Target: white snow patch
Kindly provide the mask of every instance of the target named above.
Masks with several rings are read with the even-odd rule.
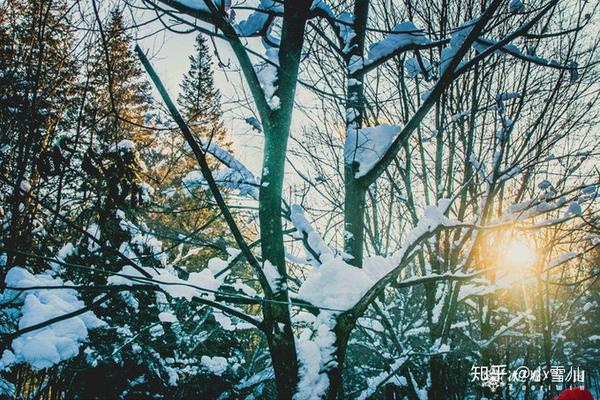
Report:
[[[296,341],[296,346],[298,353],[298,359],[300,366],[300,379],[297,387],[298,389],[293,398],[295,400],[311,400],[317,398],[321,398],[326,391],[329,385],[329,380],[327,374],[327,370],[337,365],[333,357],[335,350],[334,344],[336,339],[335,335],[332,330],[334,321],[332,313],[326,312],[321,312],[314,322],[312,329],[304,329]]]
[[[217,290],[221,284],[213,275],[209,269],[204,269],[199,272],[194,272],[190,273],[187,280],[183,280],[167,270],[160,270],[157,273],[154,269],[145,267],[144,270],[152,276],[151,280],[147,280],[137,269],[130,265],[125,265],[118,274],[112,276],[107,279],[108,284],[115,285],[154,284],[158,286],[163,290],[174,298],[183,298],[189,301],[194,297],[214,299],[214,295],[212,292]]]
[[[344,150],[345,162],[349,164],[356,162],[360,165],[355,175],[356,178],[363,176],[371,170],[384,155],[400,132],[400,127],[396,125],[384,124],[379,126],[356,129],[351,126],[348,128]]]
[[[392,33],[387,35],[380,41],[371,45],[369,49],[369,61],[372,62],[376,60],[389,55],[399,49],[414,45],[422,45],[430,43],[430,41],[424,34],[424,32],[416,27],[412,21],[405,21],[395,26]]]
[[[298,204],[294,204],[290,206],[290,220],[299,233],[306,236],[309,247],[318,255],[322,263],[333,258],[333,253],[318,233],[314,229],[308,220],[306,219],[303,208]],[[312,255],[307,249],[307,259],[313,259]]]
[[[3,354],[2,362],[6,368],[8,362],[15,363],[24,362],[29,364],[35,370],[47,368],[78,355],[80,346],[88,338],[88,330],[105,326],[104,322],[97,318],[91,311],[87,312],[21,335],[12,341],[12,355],[8,353]],[[21,316],[18,325],[20,330],[81,309],[85,307],[84,302],[78,299],[78,293],[72,289],[35,289],[22,291],[18,298],[23,302],[20,311]],[[64,282],[59,278],[54,278],[45,274],[34,275],[22,267],[15,267],[8,271],[5,281],[8,287],[21,288],[40,286],[60,287],[66,285],[72,285],[72,282]]]
[[[269,261],[266,259],[263,265],[263,270],[266,278],[272,291],[275,293],[279,292],[281,289],[281,285],[282,279],[276,267]]]
[[[210,372],[216,375],[220,376],[227,370],[228,366],[228,362],[226,358],[218,356],[211,357],[207,356],[202,356],[200,361],[203,366],[207,368]]]
[[[159,313],[158,317],[161,322],[170,323],[175,323],[178,321],[176,315],[171,312],[162,312],[160,313]]]
[[[265,54],[268,61],[259,63],[256,67],[256,71],[257,77],[265,95],[265,98],[269,106],[273,110],[277,110],[280,106],[280,99],[275,94],[277,87],[276,83],[278,79],[279,53],[279,49],[275,47],[267,47]]]

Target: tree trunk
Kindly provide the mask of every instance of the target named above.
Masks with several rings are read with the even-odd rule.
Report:
[[[344,214],[344,245],[345,256],[347,259],[348,263],[357,267],[362,267],[363,256],[364,230],[365,202],[365,189],[358,185],[353,176],[355,170],[348,165],[346,168],[346,175],[351,174],[351,177],[346,176]]]
[[[327,400],[344,400],[343,379],[343,372],[345,361],[346,350],[349,337],[355,325],[356,320],[349,315],[342,314],[342,315],[338,317],[334,330],[336,337],[335,346],[336,350],[334,354],[336,364],[327,373],[329,380],[329,387],[326,396]]]
[[[447,400],[449,397],[447,387],[447,365],[442,355],[432,355],[430,359],[431,386],[428,395],[429,400]]]
[[[298,378],[298,361],[289,308],[289,299],[287,287],[287,274],[281,214],[283,185],[288,138],[289,138],[301,52],[304,40],[304,33],[310,4],[309,0],[297,1],[293,6],[285,5],[280,49],[279,53],[278,88],[275,94],[280,98],[280,106],[277,110],[264,111],[271,117],[264,121],[265,141],[263,157],[263,167],[259,197],[259,219],[262,257],[264,262],[269,262],[277,269],[280,278],[273,290],[272,299],[278,302],[264,305],[264,328],[268,339],[279,399],[291,399],[296,389]]]
[[[259,198],[259,209],[261,244],[263,260],[272,264],[277,270],[281,278],[278,287],[273,288],[273,299],[283,304],[270,303],[264,306],[265,325],[275,376],[279,399],[291,399],[297,385],[298,373],[298,365],[294,338],[288,304],[289,299],[286,287],[286,269],[281,216],[282,192],[284,172],[285,156],[290,118],[287,118],[288,124],[274,125],[265,137],[265,148],[263,166],[262,182]]]

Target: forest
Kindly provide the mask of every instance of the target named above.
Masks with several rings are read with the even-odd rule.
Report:
[[[589,0],[0,0],[0,398],[29,400],[96,399],[263,399],[554,400],[564,389],[581,388],[600,399],[600,2]]]

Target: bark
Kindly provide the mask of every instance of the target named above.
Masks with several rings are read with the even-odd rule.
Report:
[[[335,366],[330,369],[327,373],[329,380],[329,387],[326,396],[326,400],[340,400],[344,399],[343,380],[343,374],[347,345],[349,337],[355,325],[356,319],[350,314],[343,314],[338,317],[334,330],[336,337],[335,345],[336,349],[334,356],[335,362]]]
[[[265,139],[263,158],[263,169],[259,199],[259,219],[262,256],[264,261],[270,262],[278,271],[281,279],[273,290],[272,298],[280,303],[270,303],[264,307],[264,324],[271,355],[279,399],[291,399],[296,389],[298,378],[298,361],[289,308],[289,298],[287,288],[287,273],[281,213],[283,185],[287,147],[290,130],[302,48],[306,23],[311,2],[304,0],[295,2],[293,6],[285,5],[281,42],[279,53],[278,88],[275,94],[279,97],[281,103],[279,108],[270,112],[270,118],[264,121]]]
[[[357,164],[350,161],[345,163],[344,170],[345,191],[344,208],[344,251],[349,256],[347,262],[357,267],[362,267],[364,234],[365,195],[368,186],[360,185],[355,176]],[[356,114],[350,112],[349,115],[355,115],[352,120],[346,120],[346,130],[359,129],[363,126],[364,112],[364,91],[363,86],[364,72],[358,71],[348,75],[348,79],[353,79],[361,83],[348,86],[346,105],[347,110],[354,109]],[[366,28],[368,18],[369,4],[368,0],[356,0],[354,7],[354,30],[356,34],[352,42],[351,51],[345,58],[347,68],[350,64],[350,60],[357,57],[362,58],[364,53]]]
[[[345,245],[344,251],[348,256],[348,263],[357,267],[362,267],[363,256],[364,238],[365,199],[366,190],[358,184],[354,178],[354,169],[347,166],[346,171],[345,199],[344,204],[344,223],[345,231],[344,235]]]
[[[268,132],[265,138],[265,146],[262,182],[259,198],[259,210],[262,252],[263,258],[277,268],[279,274],[283,279],[279,282],[281,289],[274,288],[273,299],[285,304],[269,304],[264,307],[265,325],[275,376],[279,399],[291,399],[296,387],[298,374],[298,365],[289,309],[287,305],[289,301],[287,290],[285,290],[286,278],[285,256],[282,229],[281,212],[281,195],[282,191],[286,148],[290,117],[281,124],[273,126],[274,131]]]

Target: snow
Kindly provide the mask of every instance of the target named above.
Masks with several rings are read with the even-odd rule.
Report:
[[[398,369],[407,361],[407,357],[400,357],[395,360],[389,367],[387,370],[382,372],[376,376],[367,378],[367,387],[357,398],[357,400],[364,400],[371,397],[383,383],[389,380],[399,386],[407,386],[407,382],[406,378],[401,376],[397,378],[395,374]]]
[[[265,260],[263,267],[263,271],[271,289],[275,294],[281,290],[281,283],[282,279],[276,267],[269,261]]]
[[[64,262],[67,258],[75,254],[76,254],[77,250],[75,246],[70,242],[66,244],[58,251],[56,258],[56,260],[60,262]],[[51,267],[56,271],[60,270],[61,266],[60,264],[56,263],[50,263]]]
[[[176,2],[181,4],[192,9],[208,12],[210,12],[207,2],[212,3],[218,10],[222,5],[222,0],[176,0]],[[230,1],[225,0],[225,7],[228,6]]]
[[[201,364],[206,368],[212,373],[218,376],[220,376],[227,370],[228,366],[228,362],[226,358],[218,356],[210,357],[205,355],[201,357]]]
[[[547,180],[543,180],[538,184],[538,188],[541,190],[545,190],[551,187],[552,186],[551,183]]]
[[[321,0],[313,0],[313,1],[310,8],[312,12],[312,10],[318,10],[316,9],[323,11],[326,15],[330,17],[334,17],[334,14],[331,8],[325,1]]]
[[[496,101],[503,101],[515,99],[521,97],[521,94],[518,92],[506,92],[504,93],[500,93],[496,95]]]
[[[430,43],[430,40],[424,35],[423,31],[419,29],[410,21],[405,21],[395,26],[392,33],[387,35],[380,41],[371,45],[369,49],[369,53],[368,57],[370,62],[387,56],[400,49],[415,45],[422,45]]]
[[[240,196],[245,197],[243,196],[256,197],[257,193],[256,181],[248,181],[248,176],[238,169],[228,168],[217,170],[214,174],[213,173],[215,181],[219,184],[231,189],[237,189]]]
[[[28,181],[24,180],[22,182],[21,180],[20,187],[19,185],[21,191],[25,193],[27,193],[31,190],[31,186]]]
[[[569,261],[570,260],[579,256],[579,253],[573,252],[568,252],[563,254],[562,254],[558,257],[550,261],[547,266],[546,269],[551,269],[556,267]]]
[[[303,207],[297,204],[290,205],[290,219],[295,228],[303,235],[306,235],[308,244],[313,251],[318,255],[322,263],[333,258],[333,253],[318,233],[314,229],[305,217]],[[307,251],[307,259],[311,260],[312,255]]]
[[[440,199],[438,205],[426,207],[422,216],[415,227],[407,234],[399,251],[386,258],[378,256],[366,257],[363,262],[363,268],[357,268],[350,265],[340,258],[334,258],[322,263],[321,268],[310,271],[306,279],[300,287],[296,298],[309,302],[315,306],[339,312],[349,310],[363,297],[372,286],[399,265],[410,250],[425,236],[441,226],[451,227],[461,223],[457,221],[452,221],[444,216],[450,205],[450,199]]]
[[[98,242],[101,236],[101,232],[99,227],[97,224],[93,223],[88,227],[87,232],[91,237],[88,237],[88,251],[92,252],[92,253],[99,249],[101,247],[99,246]]]
[[[175,323],[178,321],[176,315],[171,312],[162,312],[160,313],[159,313],[158,317],[161,322],[170,323]]]
[[[322,397],[326,391],[329,385],[329,379],[326,373],[328,369],[336,365],[333,356],[336,349],[334,345],[336,338],[332,330],[334,322],[332,314],[327,312],[321,312],[313,323],[313,329],[304,329],[296,340],[296,345],[298,357],[300,379],[298,383],[297,390],[293,397],[294,400],[310,400]]]
[[[231,286],[236,290],[241,292],[246,295],[252,297],[256,296],[257,294],[256,290],[244,283],[240,281],[242,280],[237,279]]]
[[[364,270],[352,266],[339,259],[335,259],[323,263],[319,269],[311,271],[306,279],[301,286],[298,293],[298,298],[307,301],[316,306],[336,310],[347,310],[354,306],[362,297],[366,293],[373,283],[366,274]]]
[[[388,259],[378,256],[364,258],[363,268],[357,268],[348,264],[340,257],[323,262],[320,268],[310,272],[300,288],[297,297],[319,307],[335,311],[344,311],[353,307],[367,292],[375,283],[394,268],[393,259]]]
[[[396,125],[384,124],[379,126],[356,129],[352,127],[348,128],[344,152],[345,162],[348,164],[355,162],[359,164],[355,177],[360,178],[369,172],[383,156],[389,148],[400,132],[400,127]]]
[[[213,171],[213,177],[217,183],[230,189],[237,190],[240,196],[258,199],[258,191],[259,179],[229,152],[221,148],[218,144],[212,142],[207,146],[203,146],[207,152],[219,160],[226,168]],[[182,184],[188,193],[195,189],[200,188],[208,191],[208,185],[201,171],[199,170],[194,170],[187,173],[182,180]]]
[[[523,53],[516,45],[512,44],[508,44],[500,47],[496,52],[499,55],[503,57],[507,54],[544,66],[555,66],[557,65],[556,61],[551,60],[547,60],[543,58],[533,55]],[[498,44],[498,41],[491,39],[483,37],[478,37],[474,44],[474,48],[480,53],[486,50],[487,48]],[[557,140],[561,138],[560,134],[557,134]]]
[[[132,140],[124,139],[117,143],[117,149],[121,150],[125,150],[132,151],[135,147],[135,145],[133,141]]]
[[[246,20],[242,21],[237,25],[237,29],[240,35],[245,37],[254,35],[260,32],[264,27],[269,18],[269,15],[263,11],[257,10],[250,14]]]
[[[422,61],[423,66],[422,67],[417,58],[406,58],[404,63],[404,67],[406,71],[406,76],[409,78],[415,78],[419,76],[428,77],[431,66],[428,60],[423,58]]]
[[[105,326],[104,322],[98,319],[91,311],[87,312],[21,335],[14,339],[11,344],[12,352],[8,350],[3,353],[2,363],[5,368],[8,363],[26,362],[35,370],[47,368],[78,355],[80,346],[88,338],[88,330]],[[20,330],[81,309],[85,307],[83,301],[79,300],[77,292],[72,289],[36,289],[23,291],[19,295],[19,299],[23,302],[19,312],[21,316],[18,325]],[[73,284],[70,282],[64,282],[59,278],[54,278],[46,274],[34,275],[22,267],[14,267],[7,273],[5,281],[8,287],[21,288],[40,286],[58,287]]]
[[[256,117],[252,116],[250,117],[245,118],[245,122],[251,126],[253,130],[255,130],[260,133],[262,132],[262,126],[260,122]]]
[[[510,0],[508,7],[509,12],[515,14],[525,13],[527,11],[527,7],[524,4],[522,0]]]
[[[442,310],[445,304],[445,300],[444,302],[447,286],[442,282],[438,282],[437,284],[435,298],[435,304],[432,313],[431,319],[433,324],[437,324],[441,315]]]
[[[283,13],[284,9],[283,4],[284,3],[279,0],[260,0],[260,5],[263,9],[278,13]]]
[[[267,102],[269,106],[272,110],[277,110],[280,106],[280,99],[275,94],[277,87],[276,83],[278,79],[279,49],[275,47],[265,46],[266,48],[265,56],[268,61],[261,62],[255,67],[258,80],[263,91]]]
[[[0,378],[0,395],[4,398],[14,398],[16,392],[16,388],[15,385],[1,377]],[[1,360],[0,363],[1,365]]]
[[[140,182],[139,186],[141,193],[142,201],[145,203],[151,202],[150,201],[155,192],[155,190],[151,185],[146,182]]]
[[[582,209],[580,205],[576,202],[571,202],[569,205],[567,212],[568,215],[574,215],[581,216],[582,214]]]
[[[348,63],[348,71],[349,75],[351,75],[355,73],[362,68],[363,68],[364,64],[363,58],[357,55],[352,55]]]
[[[452,32],[450,41],[449,46],[443,48],[441,54],[439,72],[440,76],[442,76],[450,63],[455,56],[467,37],[469,35],[477,21],[476,19],[465,22],[461,25]]]
[[[241,321],[238,319],[233,319],[229,317],[219,310],[213,309],[213,316],[215,320],[224,330],[229,331],[248,329],[253,329],[255,325],[245,322]]]
[[[151,280],[144,278],[142,274],[131,265],[126,265],[116,274],[107,279],[108,285],[126,285],[130,286],[136,284],[154,284],[160,287],[164,291],[174,298],[183,298],[190,301],[193,297],[214,299],[212,292],[218,290],[222,283],[213,276],[212,272],[208,269],[204,269],[199,272],[194,272],[190,273],[187,280],[182,279],[165,269],[157,271],[151,268],[146,267],[142,268],[153,277]]]
[[[342,51],[347,55],[351,50],[351,43],[354,38],[356,34],[353,28],[354,20],[354,16],[347,12],[342,12],[337,18],[336,26],[339,30],[339,34],[341,41],[343,45]]]

